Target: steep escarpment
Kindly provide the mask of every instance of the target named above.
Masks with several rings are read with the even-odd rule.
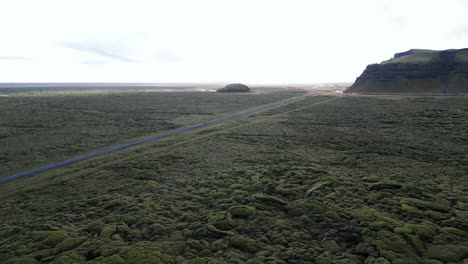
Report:
[[[404,52],[395,54],[393,59],[377,64],[368,65],[363,73],[356,80],[354,84],[344,92],[394,93],[425,93],[448,94],[455,94],[468,93],[468,49],[461,49],[459,50],[446,50],[442,51],[426,50],[411,50]]]

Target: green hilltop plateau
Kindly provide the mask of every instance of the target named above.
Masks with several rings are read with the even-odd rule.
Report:
[[[358,77],[353,85],[348,88],[345,92],[350,93],[420,93],[443,94],[464,94],[468,93],[468,48],[466,49],[453,49],[440,51],[420,49],[412,49],[408,51],[395,54],[392,59],[376,64],[368,65],[362,74]]]

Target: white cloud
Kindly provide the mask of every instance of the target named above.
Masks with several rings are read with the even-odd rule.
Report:
[[[47,0],[1,0],[0,30],[2,37],[0,44],[0,81],[151,81],[155,82],[178,81],[230,81],[295,82],[352,81],[370,63],[379,62],[390,57],[395,53],[412,48],[461,48],[468,43],[468,35],[463,31],[468,23],[468,7],[464,1],[451,0],[445,1],[362,0],[352,1],[341,0],[323,1],[293,0],[209,0],[135,1],[83,0],[79,1]],[[28,58],[28,60],[7,60],[2,58]]]

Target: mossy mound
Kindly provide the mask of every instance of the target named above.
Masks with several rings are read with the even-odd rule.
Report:
[[[226,93],[233,92],[249,92],[250,90],[250,88],[246,85],[239,83],[235,83],[227,85],[223,88],[218,89],[217,92],[222,92]]]
[[[233,237],[229,240],[230,245],[243,251],[249,252],[252,253],[256,252],[258,250],[256,245],[254,241],[249,238],[242,236],[238,235]]]

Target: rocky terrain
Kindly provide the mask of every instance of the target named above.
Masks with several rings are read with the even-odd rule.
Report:
[[[349,93],[355,92],[360,93],[420,93],[443,94],[459,94],[468,93],[468,49],[450,50],[438,51],[430,50],[413,49],[405,52],[395,54],[394,58],[379,64],[374,64],[368,65],[362,74],[356,80],[354,84],[345,91]]]
[[[468,263],[468,132],[466,128],[468,117],[468,97],[405,97],[389,99],[363,96],[309,96],[303,100],[260,113],[196,131],[185,133],[143,146],[133,151],[112,154],[108,156],[0,185],[0,264],[79,263],[262,264],[441,264]],[[204,101],[194,93],[178,98],[188,104],[177,113],[192,112],[191,107],[208,114],[218,108],[206,101],[214,101],[231,110],[234,94],[203,93],[210,97]],[[237,102],[263,102],[267,94],[246,93],[238,96]],[[159,113],[155,112],[153,118],[170,121],[167,111],[173,105],[180,105],[173,98]],[[148,108],[156,99],[141,101],[140,107]],[[124,112],[139,112],[126,105],[119,109]],[[74,117],[64,116],[62,120],[76,120],[81,114]],[[148,126],[158,124],[145,117]],[[121,104],[118,98],[107,107]],[[96,105],[102,104],[102,97],[96,97]],[[170,98],[170,93],[161,98]]]

